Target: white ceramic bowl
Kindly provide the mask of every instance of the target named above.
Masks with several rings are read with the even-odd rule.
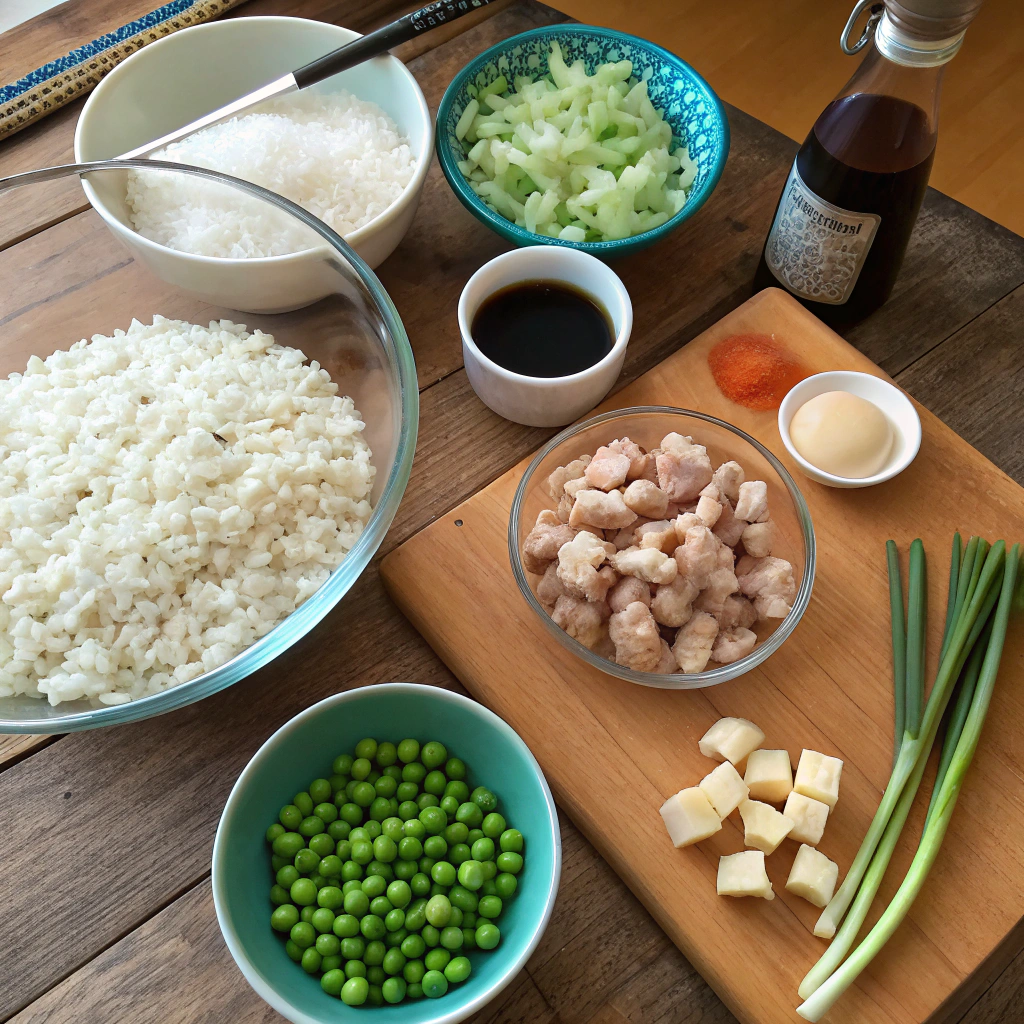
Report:
[[[794,386],[786,396],[779,409],[778,424],[783,443],[806,476],[825,485],[840,488],[858,488],[870,486],[892,479],[909,466],[920,449],[922,434],[920,418],[912,402],[902,390],[885,380],[870,374],[852,371],[831,371],[810,376]],[[822,471],[803,458],[795,448],[790,435],[789,426],[797,410],[808,401],[829,391],[843,391],[873,402],[885,414],[894,431],[894,443],[887,463],[877,474],[859,479],[842,477]]]
[[[597,258],[576,249],[534,246],[506,252],[483,265],[468,281],[460,297],[458,315],[466,371],[474,391],[487,406],[504,418],[530,426],[548,427],[569,424],[594,408],[611,389],[621,370],[632,326],[632,307],[629,294],[620,278]],[[608,313],[616,336],[611,350],[602,360],[577,374],[550,378],[532,377],[511,372],[487,357],[474,342],[471,332],[472,321],[481,304],[498,290],[522,282],[540,280],[564,282],[588,294]]]
[[[310,20],[284,17],[242,17],[182,30],[144,47],[111,71],[91,94],[79,118],[75,136],[75,157],[80,162],[114,157],[169,132],[251,90],[293,70],[360,35],[346,28]],[[229,259],[190,255],[153,242],[133,230],[126,201],[126,176],[104,175],[97,180],[82,179],[87,198],[111,230],[159,277],[213,303],[249,312],[280,312],[310,304],[330,292],[318,267],[324,254],[316,248],[283,256],[248,259]],[[323,92],[345,88],[358,97],[376,103],[389,114],[409,141],[418,162],[413,179],[397,202],[345,239],[373,269],[397,247],[412,222],[432,155],[433,125],[425,99],[412,73],[395,57],[381,56],[336,75],[315,87]]]

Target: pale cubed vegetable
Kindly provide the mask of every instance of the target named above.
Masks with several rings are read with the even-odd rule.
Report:
[[[823,834],[829,811],[827,804],[794,791],[787,798],[783,814],[795,823],[789,837],[795,840],[816,847]]]
[[[768,855],[774,852],[781,843],[791,832],[794,826],[794,822],[769,804],[759,801],[748,799],[739,804],[739,812],[744,825],[744,844],[759,850]]]
[[[748,720],[737,718],[722,718],[711,727],[699,741],[699,749],[703,755],[722,761],[729,761],[735,765],[744,759],[764,741],[765,735],[758,727]]]
[[[697,787],[691,787],[680,791],[667,799],[661,808],[660,812],[674,846],[680,848],[696,843],[713,835],[722,828],[721,820],[703,790]]]
[[[774,893],[765,868],[764,852],[750,850],[720,857],[717,880],[717,890],[719,895],[735,896],[755,896],[770,900],[774,899]]]
[[[840,780],[843,764],[841,759],[804,748],[799,761],[793,787],[798,793],[827,804],[830,810],[834,808],[838,800]]]
[[[788,750],[757,749],[748,756],[745,770],[744,781],[748,787],[752,799],[766,801],[770,803],[781,803],[786,800],[793,788],[793,775],[790,756]]]
[[[807,900],[816,907],[824,908],[831,899],[837,882],[839,870],[838,865],[818,850],[808,845],[801,845],[798,851],[785,886],[787,890]]]
[[[725,819],[748,797],[749,791],[742,778],[730,762],[726,761],[719,765],[700,782],[699,787],[706,795],[720,818]]]

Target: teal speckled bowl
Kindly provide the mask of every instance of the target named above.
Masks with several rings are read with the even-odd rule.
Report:
[[[243,771],[230,794],[217,830],[212,863],[213,893],[218,922],[234,960],[258,995],[294,1024],[456,1024],[482,1007],[513,979],[535,949],[550,919],[560,878],[561,844],[554,802],[538,763],[518,735],[498,716],[466,697],[436,687],[406,683],[392,683],[352,689],[317,703],[285,724],[264,743]],[[286,956],[283,942],[270,928],[269,890],[273,880],[264,834],[282,806],[316,777],[328,775],[332,760],[367,736],[397,741],[407,737],[441,740],[452,754],[467,761],[470,786],[484,784],[498,795],[500,813],[525,836],[524,865],[516,895],[507,904],[498,922],[503,937],[496,950],[469,952],[473,970],[468,982],[451,987],[445,997],[404,1002],[396,1006],[350,1008],[321,990],[319,983]]]
[[[651,42],[610,29],[570,23],[539,28],[512,37],[483,52],[458,73],[445,92],[438,110],[435,143],[442,171],[459,200],[473,215],[514,245],[551,244],[581,249],[601,258],[613,258],[646,248],[667,235],[699,210],[716,187],[728,156],[730,137],[728,122],[721,101],[696,71],[677,56]],[[528,232],[491,209],[475,194],[456,163],[466,157],[466,146],[456,138],[455,128],[468,102],[484,87],[504,73],[511,83],[515,76],[541,77],[547,73],[547,59],[552,39],[558,42],[568,65],[581,58],[590,74],[602,63],[627,59],[633,61],[634,75],[647,80],[650,99],[672,127],[675,144],[685,144],[699,169],[684,207],[665,224],[639,235],[617,241],[576,243]]]

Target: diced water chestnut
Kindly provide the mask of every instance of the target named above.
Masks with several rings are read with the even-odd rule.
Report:
[[[744,825],[744,845],[760,850],[767,855],[773,853],[794,828],[794,822],[767,803],[748,799],[739,804],[739,812]]]
[[[827,804],[830,810],[834,808],[838,799],[840,780],[843,764],[841,759],[804,748],[798,765],[793,787],[798,793]]]
[[[749,792],[745,782],[731,763],[727,761],[719,765],[700,782],[699,787],[705,794],[719,817],[723,819],[727,817],[748,798]]]
[[[758,727],[748,720],[730,717],[721,719],[712,726],[699,741],[699,748],[702,754],[720,761],[729,761],[736,765],[742,761],[765,740],[765,735]]]
[[[801,845],[798,851],[786,883],[786,889],[807,900],[817,907],[824,908],[832,897],[838,877],[839,870],[838,865],[818,850],[808,845]]]
[[[794,822],[789,838],[815,847],[820,840],[823,834],[829,811],[827,804],[794,791],[787,798],[783,814]]]
[[[765,856],[763,852],[750,850],[720,857],[717,880],[717,890],[719,895],[732,896],[755,896],[770,900],[775,898],[773,890],[765,868]]]
[[[696,786],[681,791],[668,798],[661,808],[660,812],[673,844],[678,848],[688,846],[707,838],[721,830],[723,824],[704,791]]]
[[[750,791],[751,799],[773,803],[781,803],[786,800],[793,788],[793,774],[788,750],[777,750],[759,749],[752,752],[748,757],[745,770],[744,780]]]

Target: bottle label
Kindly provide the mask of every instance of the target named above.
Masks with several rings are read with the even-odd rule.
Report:
[[[766,264],[781,284],[794,294],[809,301],[838,305],[848,300],[861,272],[881,219],[878,215],[845,210],[823,200],[807,187],[794,160],[765,249]]]

